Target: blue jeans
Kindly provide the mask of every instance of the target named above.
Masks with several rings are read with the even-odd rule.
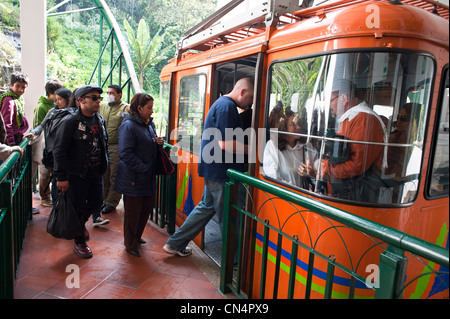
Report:
[[[200,233],[217,211],[220,226],[222,227],[223,219],[223,209],[225,186],[225,181],[217,181],[205,179],[204,191],[200,203],[192,210],[183,224],[169,239],[166,243],[171,247],[178,250],[183,250],[188,244],[192,240]]]
[[[193,209],[186,220],[180,228],[171,236],[167,242],[168,245],[173,248],[179,250],[185,249],[189,242],[195,238],[203,229],[214,215],[216,212],[218,215],[218,219],[221,231],[223,226],[223,210],[224,206],[225,184],[227,182],[221,181],[217,181],[205,179],[205,184],[204,189],[200,203]],[[245,191],[243,187],[239,187],[239,203],[242,204],[245,198]]]

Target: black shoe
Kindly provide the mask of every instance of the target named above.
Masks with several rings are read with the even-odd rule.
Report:
[[[127,252],[137,257],[140,257],[141,256],[139,252],[136,250],[126,249],[126,253]]]
[[[105,214],[107,214],[113,212],[116,208],[112,206],[106,206],[102,209],[102,213]]]
[[[141,238],[139,240],[138,238],[138,243],[143,244],[144,244],[147,242]]]

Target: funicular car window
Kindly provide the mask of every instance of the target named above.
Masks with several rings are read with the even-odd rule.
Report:
[[[429,184],[429,191],[428,189],[429,196],[434,197],[449,196],[449,71],[448,67],[444,73],[444,86],[442,87],[440,103],[440,113],[436,143],[434,147],[432,157],[433,159],[431,173],[431,181]]]
[[[153,120],[157,127],[159,136],[160,136],[166,139],[169,120],[169,115],[170,81],[164,81],[160,83],[160,105],[154,115],[154,119]]]
[[[179,97],[178,122],[177,127],[177,145],[183,149],[196,155],[199,155],[203,124],[203,118],[205,102],[206,86],[206,75],[202,74],[184,77],[180,80]]]
[[[385,204],[397,204],[413,202],[417,194],[422,162],[422,150],[434,65],[433,60],[425,55],[387,52],[355,52],[329,55],[276,63],[270,66],[270,95],[266,123],[270,133],[263,153],[262,170],[264,176],[272,180],[314,193],[354,202]]]

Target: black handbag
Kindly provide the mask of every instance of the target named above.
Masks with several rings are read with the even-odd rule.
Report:
[[[59,238],[69,239],[73,239],[83,233],[84,229],[82,230],[78,216],[77,212],[72,202],[66,192],[59,192],[57,200],[52,209],[48,219],[47,226],[47,232],[54,237]]]
[[[174,172],[174,167],[172,162],[171,161],[169,156],[160,144],[156,144],[157,153],[156,156],[155,175],[169,175]],[[156,142],[156,136],[157,138],[156,132],[155,134],[156,129],[153,122],[149,125],[149,130],[150,134],[153,139],[154,142]]]
[[[156,166],[155,171],[157,176],[158,175],[169,175],[173,173],[174,171],[174,166],[170,159],[169,155],[166,152],[161,145],[157,145]]]

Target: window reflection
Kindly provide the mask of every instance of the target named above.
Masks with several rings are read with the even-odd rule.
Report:
[[[432,196],[444,196],[449,194],[449,70],[447,69],[444,74],[445,84],[441,93],[441,110],[438,127],[437,126],[438,133],[433,155],[432,172],[431,181],[429,189],[429,194]]]
[[[269,178],[314,192],[345,200],[372,203],[390,204],[412,202],[416,197],[422,160],[422,147],[434,65],[430,57],[412,54],[377,52],[370,53],[364,52],[331,55],[273,64],[271,68],[270,102],[267,122],[271,132],[264,154],[262,172]],[[298,126],[292,131],[280,125],[283,120],[290,122],[290,113],[298,120]],[[285,135],[296,141],[290,149],[283,146]],[[286,148],[292,153],[287,157]]]
[[[153,120],[158,128],[158,133],[160,137],[166,138],[168,134],[169,112],[170,90],[170,85],[169,81],[164,81],[160,83],[160,106],[156,113]]]
[[[203,118],[205,102],[206,84],[206,76],[202,74],[200,75],[188,76],[184,77],[180,80],[179,103],[177,133],[177,145],[181,147],[184,150],[199,156],[203,124]]]

